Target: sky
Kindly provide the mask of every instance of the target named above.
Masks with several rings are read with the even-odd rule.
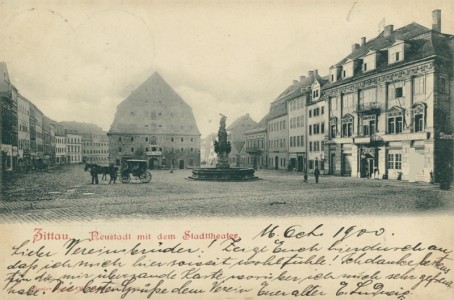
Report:
[[[362,36],[371,39],[378,35],[380,21],[397,29],[412,22],[431,28],[433,9],[442,9],[442,32],[454,34],[454,0],[375,1],[313,0],[303,1],[81,1],[44,1],[0,0],[0,60],[7,63],[10,79],[22,95],[31,101],[46,115],[55,121],[76,121],[93,123],[108,131],[115,115],[117,105],[152,74],[157,71],[192,108],[202,137],[217,131],[219,124],[219,112],[227,116],[227,124],[247,113],[257,122],[267,114],[271,102],[296,79],[316,68],[321,76],[328,75],[329,67],[350,53],[352,44],[360,42]]]

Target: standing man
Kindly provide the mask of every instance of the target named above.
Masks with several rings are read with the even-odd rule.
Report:
[[[90,169],[90,173],[92,178],[92,184],[99,184],[98,175],[97,165],[93,165]]]
[[[315,182],[318,183],[319,179],[320,172],[318,168],[319,167],[315,167],[314,174],[315,178]]]

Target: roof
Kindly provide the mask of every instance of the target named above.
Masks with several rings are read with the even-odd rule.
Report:
[[[370,50],[375,51],[385,49],[393,44],[397,40],[407,41],[411,39],[424,33],[430,32],[431,30],[414,22],[412,23],[393,31],[389,36],[385,37],[383,31],[375,38],[369,41],[351,53],[343,59],[336,64],[337,67],[343,64],[349,59],[354,60],[365,56]]]
[[[252,119],[249,114],[249,113],[246,114],[238,118],[231,124],[225,129],[228,130],[233,130],[237,127],[244,123],[245,122],[254,123],[254,127],[256,124],[256,122],[252,120]]]
[[[191,107],[186,103],[164,79],[156,72],[155,72],[117,106],[117,110],[112,124],[109,133],[160,134],[200,135]]]
[[[0,62],[0,94],[6,95],[5,94],[9,95],[11,92],[11,84],[9,80],[9,76],[6,63],[4,62]]]
[[[356,80],[360,75],[369,75],[385,71],[385,70],[401,66],[410,62],[434,56],[446,58],[451,60],[452,58],[448,44],[448,40],[453,36],[444,34],[429,29],[414,22],[392,32],[389,36],[385,37],[383,32],[378,36],[357,49],[333,66],[340,66],[349,60],[356,60],[361,58],[373,50],[379,53],[383,53],[397,41],[404,41],[409,48],[406,52],[404,60],[388,65],[387,61],[382,62],[374,69],[365,73],[361,70],[356,71],[355,76],[328,83],[323,88],[330,88]]]
[[[242,149],[245,144],[245,143],[244,139],[243,141],[236,141],[232,142],[233,147],[234,147],[232,152],[234,153],[232,154],[237,154],[241,152]]]

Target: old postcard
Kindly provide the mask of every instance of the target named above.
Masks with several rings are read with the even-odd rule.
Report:
[[[105,1],[6,1],[0,2],[1,205],[0,210],[1,299],[232,299],[275,299],[309,297],[315,299],[453,299],[454,206],[452,188],[453,169],[454,5],[452,1]]]

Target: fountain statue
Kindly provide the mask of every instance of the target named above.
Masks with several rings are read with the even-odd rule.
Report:
[[[217,168],[224,169],[228,169],[230,166],[228,162],[228,155],[231,151],[231,145],[229,141],[227,141],[226,120],[226,116],[225,116],[221,114],[220,127],[218,131],[218,140],[214,142],[214,150],[217,154],[218,162],[216,166]]]
[[[189,179],[198,180],[230,181],[243,181],[260,179],[254,175],[255,170],[252,168],[246,168],[230,167],[229,163],[228,156],[231,151],[231,143],[227,140],[226,121],[227,117],[221,114],[220,126],[218,132],[218,139],[214,143],[214,149],[217,154],[217,161],[216,168],[198,168],[193,170]]]

